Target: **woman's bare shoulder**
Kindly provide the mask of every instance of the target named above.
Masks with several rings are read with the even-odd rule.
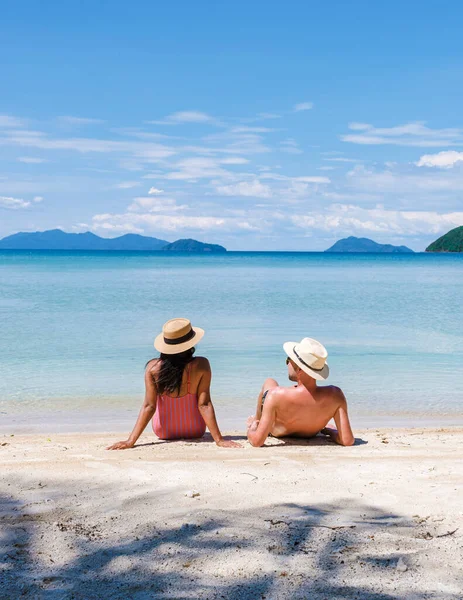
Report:
[[[158,358],[154,358],[147,363],[145,369],[146,372],[156,372],[157,369],[159,365],[160,359]]]
[[[205,372],[207,372],[211,370],[210,364],[208,359],[204,357],[198,356],[193,359],[191,363],[194,369],[198,371]]]

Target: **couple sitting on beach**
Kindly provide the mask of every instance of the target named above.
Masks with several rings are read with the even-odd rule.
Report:
[[[210,395],[211,371],[209,361],[202,357],[194,357],[194,347],[203,337],[204,331],[197,327],[193,328],[189,320],[180,318],[170,320],[164,324],[162,333],[155,338],[154,346],[160,353],[160,358],[151,360],[145,369],[145,399],[134,428],[128,439],[117,443],[107,448],[114,450],[132,448],[152,418],[154,432],[158,438],[166,440],[199,438],[203,436],[207,427],[217,445],[223,447],[240,447],[237,443],[222,436],[217,423]],[[310,338],[304,338],[300,343],[288,342],[284,344],[289,379],[298,383],[292,387],[281,387],[273,378],[265,381],[258,398],[256,414],[247,421],[247,437],[252,446],[263,446],[269,434],[275,437],[298,437],[309,438],[321,433],[340,445],[348,446],[355,442],[349,421],[346,400],[342,391],[334,386],[317,387],[317,380],[325,381],[330,371],[326,362],[327,352],[323,345]],[[337,428],[326,427],[332,418]]]

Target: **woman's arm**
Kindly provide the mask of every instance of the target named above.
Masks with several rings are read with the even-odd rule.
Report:
[[[127,440],[118,442],[107,448],[109,450],[116,450],[132,448],[144,430],[156,411],[156,405],[157,393],[155,384],[152,375],[150,366],[154,364],[150,362],[145,371],[145,397],[135,425],[132,432]]]
[[[211,370],[209,362],[206,358],[201,358],[201,376],[198,387],[198,408],[214,440],[218,446],[225,447],[241,447],[237,443],[230,440],[225,440],[222,435],[218,426],[213,405],[210,396],[211,374]]]

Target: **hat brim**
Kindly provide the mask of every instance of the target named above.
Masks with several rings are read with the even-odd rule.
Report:
[[[154,341],[154,345],[155,349],[164,354],[178,354],[186,351],[192,348],[204,337],[205,331],[198,327],[192,327],[194,335],[191,339],[185,342],[178,344],[165,344],[163,332],[157,336]]]
[[[313,370],[309,367],[300,362],[294,352],[294,347],[297,346],[298,342],[287,342],[283,344],[283,348],[288,357],[296,364],[307,374],[313,378],[317,380],[323,381],[327,379],[329,375],[329,367],[326,362],[322,370],[318,371]]]

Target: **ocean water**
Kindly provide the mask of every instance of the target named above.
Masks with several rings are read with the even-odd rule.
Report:
[[[374,426],[388,420],[395,425],[421,419],[433,424],[463,423],[463,255],[359,255],[308,253],[233,253],[199,256],[142,253],[4,252],[0,253],[0,430],[7,431],[66,429],[124,429],[132,425],[143,398],[144,363],[156,355],[152,341],[166,319],[184,315],[207,331],[196,352],[209,358],[213,369],[212,395],[220,426],[242,428],[245,418],[254,411],[256,395],[264,379],[270,375],[287,384],[283,342],[309,336],[319,339],[329,349],[330,382],[344,388],[353,422]]]

